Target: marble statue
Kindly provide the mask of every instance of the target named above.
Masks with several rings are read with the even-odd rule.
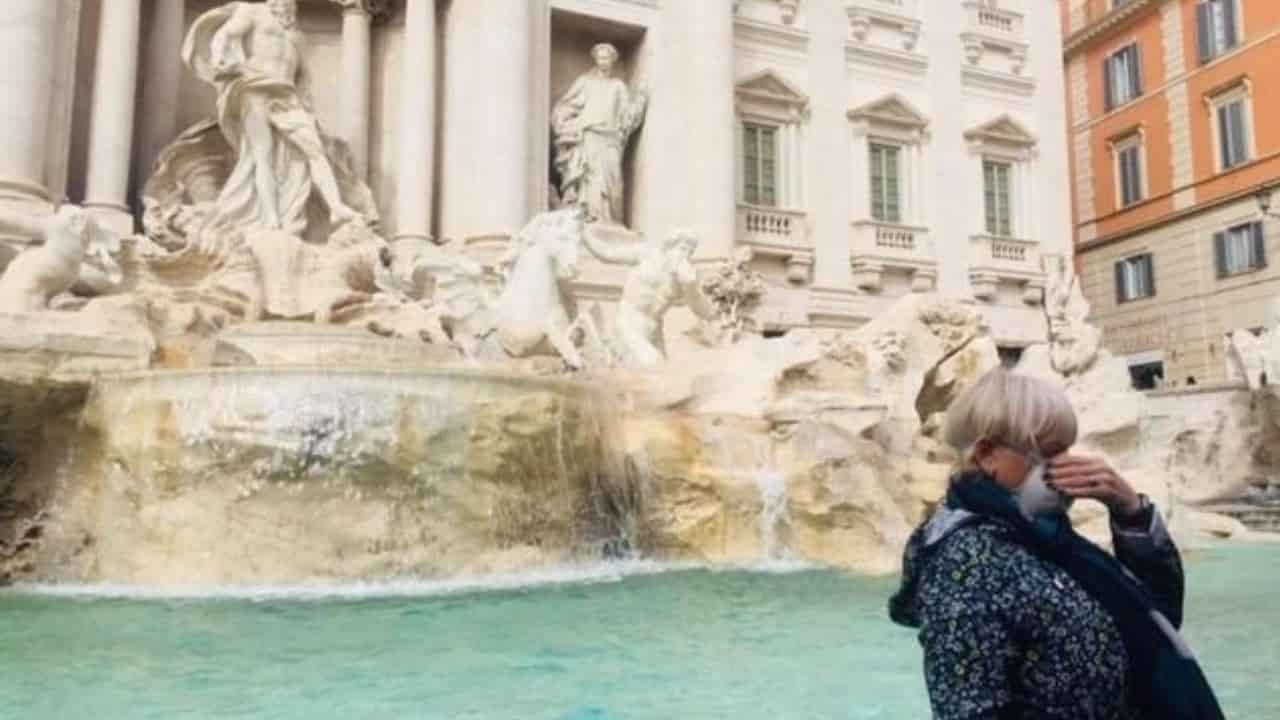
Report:
[[[268,0],[264,3],[232,2],[204,13],[193,23],[182,48],[182,59],[198,77],[216,87],[218,124],[238,159],[218,198],[213,224],[236,229],[257,228],[301,235],[306,227],[306,205],[314,187],[323,199],[335,226],[361,217],[344,199],[311,105],[306,69],[302,53],[303,36],[297,26],[295,0]]]
[[[1270,333],[1265,330],[1259,337],[1247,330],[1238,329],[1224,336],[1227,352],[1227,379],[1244,383],[1252,390],[1258,390],[1266,384],[1269,376],[1267,351],[1269,347]]]
[[[618,50],[610,44],[600,43],[590,51],[595,67],[579,77],[555,104],[551,118],[555,149],[555,165],[560,177],[559,195],[562,206],[581,204],[586,208],[588,220],[608,224],[623,224],[624,181],[622,175],[622,157],[630,136],[642,124],[647,101],[645,94],[631,92],[622,80],[612,77],[613,67],[618,59]]]
[[[1060,255],[1051,255],[1044,258],[1045,282],[1044,305],[1050,340],[1050,358],[1053,368],[1062,375],[1067,376],[1081,373],[1089,369],[1098,357],[1101,345],[1101,332],[1087,321],[1090,309],[1077,280],[1070,258]]]
[[[102,289],[121,282],[121,269],[108,250],[110,239],[87,212],[75,205],[64,205],[54,214],[44,219],[33,219],[23,215],[7,213],[0,215],[0,230],[37,239],[39,244],[24,251],[13,259],[0,277],[0,312],[36,312],[49,309],[52,298],[69,291],[86,280],[96,289]]]
[[[698,318],[710,321],[716,317],[716,309],[701,291],[696,270],[691,261],[697,246],[697,237],[687,230],[679,230],[664,238],[637,244],[604,244],[588,232],[583,237],[588,250],[604,262],[634,266],[626,278],[611,327],[605,332],[618,364],[629,367],[642,367],[656,365],[666,359],[663,322],[666,312],[678,302],[684,301]]]
[[[552,352],[559,355],[571,369],[583,368],[583,359],[572,338],[577,316],[577,308],[568,283],[577,276],[584,217],[581,208],[574,207],[541,214],[533,218],[513,241],[514,254],[503,290],[494,305],[492,316],[496,323],[497,338],[505,352],[514,358]]]

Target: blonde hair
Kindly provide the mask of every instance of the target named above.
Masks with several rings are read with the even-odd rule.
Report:
[[[1058,388],[1046,381],[997,368],[987,373],[957,399],[949,408],[944,433],[945,441],[962,455],[962,462],[969,460],[977,443],[984,440],[1024,451],[1037,451],[1046,446],[1066,449],[1075,443],[1078,431],[1076,414],[1065,394]]]

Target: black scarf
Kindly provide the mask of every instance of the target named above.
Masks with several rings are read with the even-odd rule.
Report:
[[[1038,557],[1063,569],[1114,618],[1128,655],[1132,701],[1146,719],[1155,720],[1223,720],[1223,713],[1199,666],[1173,628],[1157,610],[1147,589],[1130,575],[1115,558],[1075,532],[1065,515],[1038,516],[1032,521],[1023,516],[1010,493],[983,475],[973,474],[954,479],[946,499],[947,506],[968,511],[1014,528],[1017,540]]]

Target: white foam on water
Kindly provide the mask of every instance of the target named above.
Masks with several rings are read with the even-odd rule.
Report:
[[[430,597],[621,582],[629,578],[667,573],[696,571],[786,574],[823,569],[822,566],[791,560],[769,560],[761,563],[714,565],[691,562],[661,562],[649,560],[624,560],[519,573],[477,576],[443,580],[409,580],[347,583],[325,582],[291,585],[198,586],[152,586],[117,584],[19,584],[0,590],[0,595],[20,595],[80,599],[180,600],[319,601]]]

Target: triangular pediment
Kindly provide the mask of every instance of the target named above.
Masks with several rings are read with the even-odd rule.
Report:
[[[895,93],[871,102],[849,111],[848,119],[916,128],[925,128],[928,124],[928,119],[913,105]]]
[[[1009,115],[1003,115],[991,121],[975,128],[965,133],[965,139],[1021,146],[1028,146],[1033,145],[1038,141],[1028,130]]]
[[[795,86],[772,70],[765,70],[753,74],[739,81],[736,85],[736,91],[739,96],[743,97],[797,107],[805,107],[808,103],[808,97]]]

